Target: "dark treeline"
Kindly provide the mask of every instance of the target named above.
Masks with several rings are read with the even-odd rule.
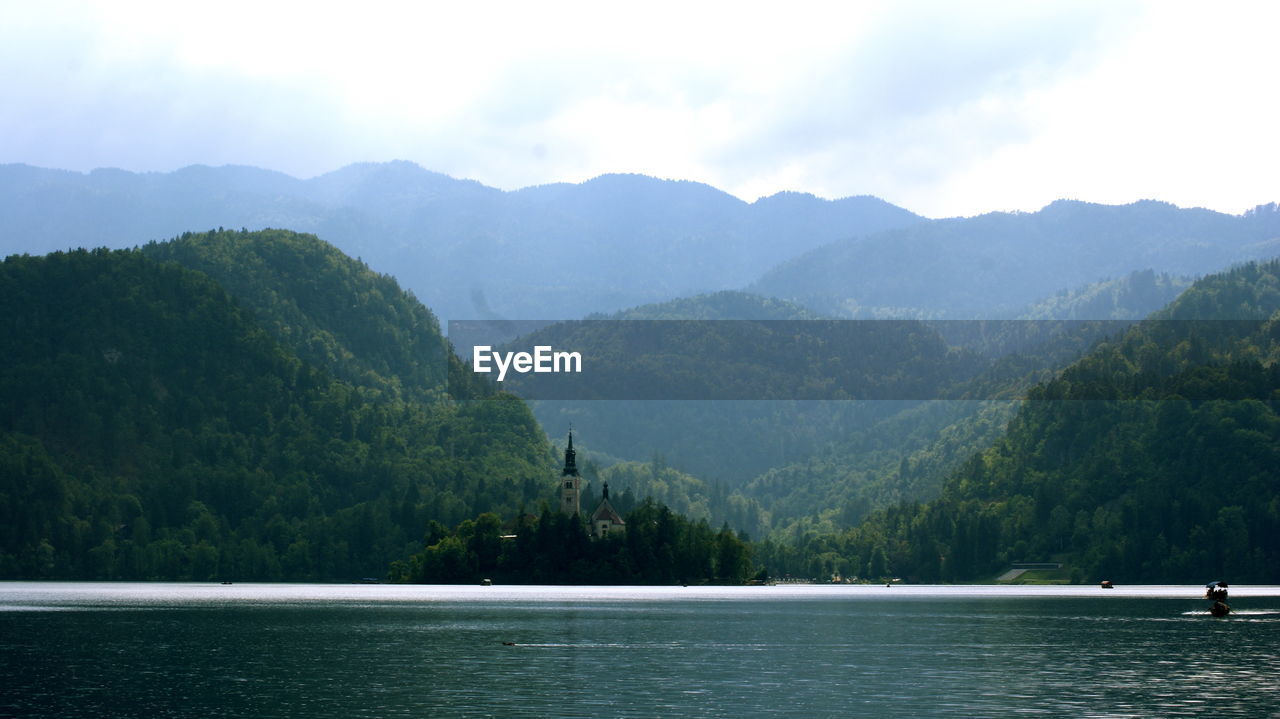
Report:
[[[497,514],[487,513],[460,523],[452,531],[435,521],[428,527],[424,550],[406,561],[395,561],[390,571],[391,580],[421,583],[474,583],[486,578],[501,583],[540,584],[612,584],[743,583],[755,575],[751,545],[726,525],[716,532],[704,521],[690,520],[653,501],[644,501],[625,515],[626,531],[592,540],[582,518],[544,509],[540,516],[522,514],[506,525]]]

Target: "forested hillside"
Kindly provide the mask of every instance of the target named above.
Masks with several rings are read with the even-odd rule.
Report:
[[[0,577],[174,579],[346,579],[382,575],[397,558],[402,579],[453,576],[423,548],[469,545],[481,514],[525,522],[547,496],[556,457],[527,405],[459,366],[431,313],[393,281],[309,235],[215,231],[130,250],[98,250],[9,257],[0,267],[1,348],[7,358],[0,379]],[[714,559],[714,547],[747,553],[738,534],[708,529],[723,524],[769,540],[756,555],[774,574],[888,576],[947,581],[987,578],[1015,561],[1061,561],[1077,580],[1174,581],[1219,574],[1237,581],[1275,581],[1280,559],[1280,260],[1202,278],[1165,309],[1127,330],[1103,323],[1017,325],[876,323],[875,332],[897,332],[883,355],[787,335],[815,353],[734,370],[734,381],[768,383],[796,362],[816,380],[840,376],[842,366],[899,394],[916,383],[940,397],[1028,397],[997,439],[1014,404],[977,401],[538,403],[555,437],[572,420],[600,458],[648,460],[583,464],[588,506],[607,480],[620,510],[646,512],[646,496],[689,516],[670,525],[699,548],[700,577],[741,579],[750,562]],[[815,318],[811,312],[774,299],[722,293],[633,310],[617,319],[756,316],[765,321],[726,322],[683,343],[695,356],[735,339],[768,349],[770,322]],[[665,581],[673,577],[613,544],[606,553],[582,553],[583,567],[557,569],[568,582],[584,567],[632,555],[618,575],[627,581]],[[1175,281],[1152,274],[1074,297],[1156,296]],[[536,543],[491,568],[518,580],[539,555]],[[1059,374],[1056,370],[1108,330],[1117,332]],[[973,344],[974,351],[948,348],[946,333]],[[698,376],[673,374],[664,381],[696,382]]]
[[[804,538],[798,555],[778,554],[774,561],[786,566],[788,556],[825,556],[823,570],[874,576],[897,574],[925,581],[976,579],[993,575],[1015,561],[1062,561],[1077,580],[1109,579],[1126,582],[1188,582],[1199,578],[1225,576],[1240,582],[1280,581],[1280,380],[1280,261],[1248,265],[1200,280],[1166,309],[1097,349],[1056,378],[1035,389],[995,446],[970,458],[947,482],[940,499],[924,504],[905,504],[874,514],[864,525],[844,533]]]
[[[1192,284],[1192,277],[1157,273],[1148,269],[1129,273],[1121,278],[1099,281],[1071,289],[1064,289],[1040,300],[1018,313],[1018,317],[1030,320],[1112,320],[1141,319],[1167,305]]]
[[[222,233],[182,238],[174,248],[151,247],[144,251],[85,251],[9,257],[0,268],[1,344],[6,360],[0,373],[0,576],[162,579],[335,579],[382,575],[389,561],[421,546],[423,528],[433,519],[451,524],[484,511],[511,512],[544,496],[553,458],[544,436],[524,404],[507,396],[455,404],[442,395],[441,374],[415,354],[417,349],[443,346],[431,313],[356,262],[313,240],[286,233]],[[203,263],[214,274],[246,267],[231,294],[208,275],[155,257]]]
[[[325,368],[343,381],[388,393],[393,398],[438,399],[446,384],[448,349],[435,316],[388,275],[380,275],[314,236],[275,229],[252,233],[225,230],[198,234],[186,233],[172,241],[147,243],[142,253],[157,260],[174,262],[210,276],[242,304],[252,309],[257,319],[277,340],[313,366]]]
[[[538,400],[530,404],[552,437],[562,436],[571,424],[579,429],[582,445],[603,463],[623,461],[605,470],[616,490],[629,489],[641,498],[650,496],[693,518],[708,518],[713,526],[725,522],[755,538],[769,535],[777,523],[826,511],[827,504],[807,503],[809,486],[823,477],[805,475],[789,487],[756,494],[754,478],[775,468],[800,463],[918,403],[910,400],[877,401],[769,400],[760,397],[801,395],[807,388],[829,398],[842,385],[851,393],[912,396],[935,394],[978,371],[982,361],[971,353],[949,351],[933,330],[918,323],[836,323],[784,301],[735,292],[723,292],[633,308],[602,319],[634,321],[636,325],[586,322],[546,328],[513,344],[525,346],[535,342],[582,349],[590,361],[651,391],[709,397],[730,390],[750,399],[712,400],[633,399],[582,401]],[[644,333],[645,322],[669,320],[687,330],[674,341],[645,346],[652,355],[617,350],[628,328]],[[798,501],[778,502],[778,494],[793,495]],[[707,323],[683,323],[693,318]]]
[[[854,377],[849,394],[881,398],[873,401],[788,400],[682,401],[534,401],[534,412],[553,437],[562,436],[571,422],[583,432],[588,449],[605,460],[663,458],[663,463],[697,477],[693,503],[712,506],[712,523],[725,520],[754,536],[794,536],[796,531],[830,532],[853,526],[871,511],[903,501],[935,499],[946,477],[971,454],[985,448],[1001,433],[1019,398],[1038,382],[1080,357],[1097,339],[1123,329],[1125,322],[1038,321],[832,321],[786,301],[735,292],[723,292],[637,307],[598,320],[713,320],[686,342],[669,343],[661,362],[673,354],[705,356],[704,369],[729,356],[717,375],[707,369],[683,374],[692,382],[715,382],[719,391],[739,385],[766,397],[772,388],[839,387],[841,378]],[[640,375],[658,365],[635,353],[620,353],[615,346],[619,329],[588,322],[544,329],[515,343],[524,346],[545,342],[582,349],[593,363],[602,349],[606,366],[624,355],[639,367],[619,372]],[[648,390],[671,386],[682,378],[681,372],[666,370],[641,384]],[[763,352],[783,329],[789,332],[785,353]],[[1145,275],[1110,288],[1143,284]],[[898,338],[892,341],[865,341],[886,333]],[[734,357],[733,347],[748,350]]]
[[[390,575],[393,580],[429,583],[476,583],[486,578],[503,583],[554,584],[608,584],[743,583],[755,573],[751,546],[727,526],[713,531],[705,520],[691,520],[656,502],[646,501],[625,512],[626,532],[593,541],[579,519],[545,509],[540,516],[523,515],[505,524],[499,516],[487,512],[450,530],[435,523],[428,528],[425,550],[392,567]]]

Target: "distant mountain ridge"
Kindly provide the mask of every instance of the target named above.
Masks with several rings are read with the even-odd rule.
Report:
[[[611,173],[578,184],[558,183],[505,191],[398,162],[355,164],[305,181],[259,168],[193,166],[167,173],[134,173],[109,168],[82,173],[0,164],[0,249],[7,253],[40,253],[74,247],[128,247],[208,228],[279,228],[312,233],[380,272],[390,273],[443,319],[570,319],[704,293],[735,289],[790,300],[828,316],[973,319],[1035,317],[1106,313],[1108,298],[1124,288],[1100,289],[1101,295],[1044,303],[1054,295],[1143,271],[1189,278],[1280,253],[1280,212],[1273,203],[1238,216],[1147,200],[1117,207],[1063,199],[1033,213],[995,213],[932,221],[870,196],[828,200],[786,191],[748,203],[702,183]],[[1170,298],[1166,284],[1143,300],[1143,310]]]
[[[750,204],[705,184],[632,175],[605,175],[580,184],[553,184],[506,192],[467,180],[457,180],[406,162],[355,164],[305,181],[260,168],[192,166],[168,173],[134,173],[104,168],[86,174],[16,165],[0,165],[0,249],[5,253],[40,253],[76,247],[129,247],[195,230],[282,228],[316,235],[381,272],[391,273],[444,320],[464,318],[570,319],[689,294],[739,288],[782,261],[836,239],[910,225],[924,219],[879,199],[863,196],[831,201],[800,193],[781,193]]]
[[[824,313],[846,317],[906,317],[964,319],[1016,318],[1043,311],[1043,307],[1029,307],[1056,293],[1148,269],[1160,274],[1196,276],[1225,269],[1235,263],[1280,255],[1280,209],[1274,204],[1261,206],[1239,217],[1201,209],[1185,209],[1152,200],[1115,207],[1062,199],[1034,213],[992,213],[974,217],[935,221],[832,242],[773,268],[746,290],[793,301]],[[1169,296],[1150,289],[1157,302]],[[1095,311],[1110,315],[1113,308],[1098,306]],[[1074,317],[1080,319],[1105,319],[1109,316]]]

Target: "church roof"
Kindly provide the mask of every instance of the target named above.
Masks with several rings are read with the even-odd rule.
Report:
[[[614,509],[606,496],[601,501],[596,510],[592,513],[591,518],[592,522],[608,519],[612,524],[619,525],[625,525],[625,522],[615,509]]]

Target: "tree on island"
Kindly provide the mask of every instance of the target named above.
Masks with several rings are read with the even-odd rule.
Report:
[[[389,574],[392,581],[420,583],[474,583],[485,579],[514,584],[611,584],[744,583],[756,574],[751,545],[725,524],[717,533],[704,520],[692,521],[648,499],[626,515],[626,533],[592,539],[585,521],[579,515],[567,515],[544,507],[539,517],[523,514],[505,525],[496,514],[488,513],[460,523],[450,532],[434,521],[427,530],[422,551],[392,565]]]

